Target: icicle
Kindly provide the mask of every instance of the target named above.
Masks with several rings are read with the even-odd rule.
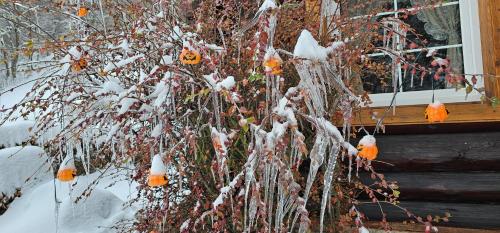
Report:
[[[320,232],[323,232],[324,222],[324,217],[327,201],[330,197],[330,191],[333,178],[333,174],[335,167],[339,150],[339,146],[334,144],[330,149],[330,155],[328,163],[327,170],[325,171],[324,184],[324,188],[322,196],[321,206],[320,221]]]

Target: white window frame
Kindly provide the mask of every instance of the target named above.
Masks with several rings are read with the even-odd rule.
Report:
[[[459,0],[460,16],[462,40],[462,47],[464,70],[464,74],[483,74],[483,66],[481,48],[480,27],[478,3],[477,0]],[[458,90],[454,89],[438,89],[434,90],[435,99],[443,103],[471,102],[480,101],[481,97],[480,93],[476,91],[471,92],[468,96],[464,87]],[[433,90],[418,91],[398,92],[394,104],[399,106],[408,105],[429,104],[432,100]],[[371,107],[390,106],[394,93],[381,93],[379,94],[370,94],[369,96],[372,101]],[[484,82],[483,77],[479,77],[475,87],[480,88],[484,87]],[[427,49],[438,49],[445,46],[438,46],[436,47],[430,47]],[[466,75],[466,79],[471,81],[472,76]],[[406,52],[422,50],[419,49],[415,50],[406,50]],[[452,4],[457,2],[452,2]]]

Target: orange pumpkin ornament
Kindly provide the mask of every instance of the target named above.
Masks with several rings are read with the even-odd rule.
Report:
[[[88,9],[85,7],[80,7],[77,12],[77,16],[79,17],[83,17],[87,15],[88,13]]]
[[[183,65],[195,65],[201,62],[201,56],[199,52],[195,50],[187,49],[189,48],[184,47],[180,55],[179,54],[179,59]]]
[[[72,157],[66,156],[63,160],[59,168],[57,175],[57,179],[62,182],[68,182],[73,181],[77,174],[76,173],[76,168],[74,164],[74,160]]]
[[[446,108],[444,104],[443,104],[438,101],[435,102],[428,105],[425,111],[425,116],[429,123],[440,122],[444,122],[448,117],[449,112]]]
[[[148,177],[148,186],[152,187],[156,187],[161,186],[168,184],[168,179],[166,173],[166,168],[164,164],[160,155],[155,155],[153,158],[150,173]]]
[[[86,58],[80,58],[80,59],[73,62],[71,68],[73,72],[77,72],[81,71],[81,70],[86,68],[88,66],[88,62],[84,59]]]
[[[264,55],[264,60],[263,65],[265,69],[265,71],[273,75],[281,75],[283,71],[282,72],[282,67],[281,67],[283,62],[276,51],[272,48],[270,48],[266,53],[265,57]]]
[[[373,160],[376,159],[378,153],[378,149],[376,145],[376,138],[371,135],[365,135],[359,142],[357,147],[358,151],[359,149],[358,156],[365,158],[369,160]]]

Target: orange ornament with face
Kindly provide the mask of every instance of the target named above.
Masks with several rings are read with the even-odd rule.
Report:
[[[162,174],[156,175],[150,174],[148,177],[148,186],[152,187],[156,187],[161,186],[168,184],[168,179],[166,175],[160,175]]]
[[[62,182],[68,182],[73,181],[77,174],[76,168],[74,164],[74,160],[73,157],[67,156],[66,156],[61,163],[61,164],[57,173],[57,179]]]
[[[65,168],[67,169],[62,169],[58,171],[57,175],[57,179],[62,182],[69,182],[73,180],[76,176],[76,169],[70,168]]]
[[[266,72],[268,72],[274,75],[278,75],[282,74],[282,67],[281,69],[282,62],[280,58],[275,57],[271,57],[267,59],[265,59],[263,64]]]
[[[182,64],[187,65],[194,65],[200,63],[201,59],[201,56],[199,52],[195,50],[191,50],[187,48],[183,48],[183,49],[179,57],[179,61],[180,60]]]
[[[168,180],[166,170],[166,168],[160,155],[155,155],[152,160],[151,165],[151,167],[148,178],[148,186],[152,187],[156,187],[163,186],[167,184],[168,184]]]
[[[368,160],[372,160],[376,159],[378,153],[378,149],[376,145],[376,140],[373,136],[369,135],[367,135],[362,138],[358,144],[357,149],[359,150],[358,155],[359,156]]]
[[[77,16],[79,17],[83,17],[87,15],[88,13],[88,9],[85,7],[80,7],[77,12]]]
[[[449,112],[448,111],[445,106],[445,105],[439,102],[435,102],[428,105],[425,111],[425,116],[429,123],[440,122],[444,122],[448,117]]]
[[[87,68],[88,64],[88,62],[84,59],[86,58],[80,58],[80,59],[73,62],[71,66],[72,71],[74,72],[78,72],[82,70],[83,69]]]

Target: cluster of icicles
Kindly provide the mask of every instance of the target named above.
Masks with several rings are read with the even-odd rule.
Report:
[[[230,179],[228,167],[224,165],[229,148],[225,144],[227,130],[219,124],[212,128],[212,139],[215,150],[219,176],[228,178],[227,185],[220,189],[220,194],[213,202],[213,213],[233,192],[244,198],[244,210],[243,223],[245,232],[252,232],[259,228],[277,232],[307,232],[310,228],[309,212],[306,208],[308,198],[320,167],[325,166],[321,203],[320,232],[324,231],[324,215],[332,193],[331,188],[334,178],[334,172],[338,157],[345,150],[350,161],[363,159],[372,160],[376,158],[378,151],[375,138],[371,135],[364,136],[356,148],[349,143],[347,133],[342,134],[326,117],[329,107],[327,97],[333,89],[341,95],[340,99],[347,111],[352,112],[352,106],[358,104],[359,100],[344,84],[341,78],[342,71],[337,70],[336,59],[328,59],[328,54],[334,54],[336,47],[322,48],[308,31],[304,30],[298,40],[293,55],[297,61],[295,67],[300,77],[299,86],[289,88],[284,95],[280,90],[280,83],[282,72],[282,60],[273,46],[272,40],[277,20],[277,7],[272,0],[265,0],[254,21],[265,20],[267,25],[263,28],[269,36],[266,52],[262,63],[266,73],[266,83],[268,106],[265,120],[259,125],[249,124],[252,140],[248,148],[249,154],[246,162],[240,173]],[[304,144],[305,136],[299,131],[296,113],[300,110],[297,105],[300,101],[307,106],[307,113],[301,112],[299,116],[303,117],[315,127],[315,140],[309,154]],[[311,159],[304,195],[299,195],[302,186],[294,180],[293,171],[300,164],[303,156]],[[360,232],[366,230],[358,218]],[[290,135],[290,143],[284,143],[286,135]],[[350,127],[344,124],[344,131]],[[237,183],[243,183],[240,188]],[[201,218],[209,215],[205,213]],[[189,218],[186,222],[192,222]]]

